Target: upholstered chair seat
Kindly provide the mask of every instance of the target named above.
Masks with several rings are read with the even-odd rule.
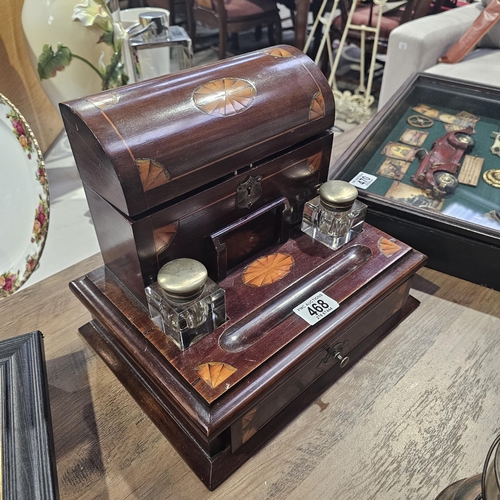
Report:
[[[219,30],[219,59],[226,58],[227,34],[234,34],[267,25],[270,46],[281,42],[282,34],[279,11],[275,0],[194,0],[193,9],[193,17],[196,22],[206,27]]]

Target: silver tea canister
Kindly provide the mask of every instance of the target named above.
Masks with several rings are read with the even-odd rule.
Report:
[[[132,67],[134,79],[137,82],[163,75],[183,69],[191,68],[193,64],[193,52],[192,41],[182,26],[169,26],[169,12],[163,9],[156,10],[150,9],[139,13],[137,22],[127,28],[128,45],[130,54],[128,64]],[[122,12],[134,11],[137,9],[128,9]]]

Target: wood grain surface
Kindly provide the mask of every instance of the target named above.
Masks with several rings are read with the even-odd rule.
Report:
[[[0,339],[40,329],[44,334],[60,493],[63,499],[147,499],[192,500],[238,498],[261,500],[265,499],[432,500],[451,482],[480,472],[489,447],[500,428],[500,293],[426,268],[418,272],[411,293],[421,301],[421,306],[219,488],[212,493],[206,489],[79,334],[78,328],[91,319],[90,315],[67,288],[70,281],[103,264],[100,256],[96,256],[0,301]],[[349,143],[349,134],[342,134],[335,143],[334,156]]]
[[[427,269],[419,271],[412,294],[421,301],[421,306],[263,449],[213,493],[208,492],[78,333],[77,328],[90,319],[87,311],[68,290],[67,282],[102,264],[98,255],[0,302],[0,338],[6,338],[39,328],[44,334],[61,498],[106,499],[178,499],[233,498],[276,499],[331,498],[392,500],[396,498],[432,499],[449,483],[480,471],[489,446],[500,429],[500,293]]]
[[[0,93],[4,94],[21,112],[32,129],[40,145],[42,152],[46,151],[63,128],[62,121],[59,114],[50,102],[42,88],[37,74],[29,58],[30,54],[21,23],[22,2],[14,0],[1,0],[0,8]]]

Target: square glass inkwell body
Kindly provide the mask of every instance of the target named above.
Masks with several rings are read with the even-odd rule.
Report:
[[[225,298],[225,291],[209,278],[206,267],[196,260],[185,258],[172,260],[160,269],[157,281],[145,289],[151,318],[177,345],[182,351],[213,331],[225,322],[226,315]]]
[[[329,181],[320,186],[319,195],[305,204],[304,209],[301,230],[316,240],[335,250],[347,243],[361,233],[366,213],[366,205],[357,200],[358,192],[354,186],[344,181]]]

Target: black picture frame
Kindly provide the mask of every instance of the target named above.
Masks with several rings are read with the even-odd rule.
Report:
[[[0,388],[1,400],[0,404],[1,432],[1,499],[19,499],[42,500],[59,498],[54,444],[52,429],[48,387],[42,334],[38,330],[27,334],[0,341]]]
[[[367,222],[403,241],[428,256],[428,267],[481,285],[500,290],[500,230],[438,212],[412,206],[359,188],[359,199],[368,205]],[[500,89],[451,79],[426,73],[418,73],[411,76],[393,97],[375,116],[358,137],[332,166],[329,178],[350,181],[358,174],[364,171],[373,159],[381,157],[380,150],[395,134],[395,126],[402,121],[411,107],[424,103],[439,109],[443,107],[467,111],[488,120],[494,120],[498,123],[500,115]],[[483,141],[483,150],[493,145],[493,138],[476,136],[476,141]],[[496,210],[500,210],[500,189],[493,189],[494,197],[499,202]]]

